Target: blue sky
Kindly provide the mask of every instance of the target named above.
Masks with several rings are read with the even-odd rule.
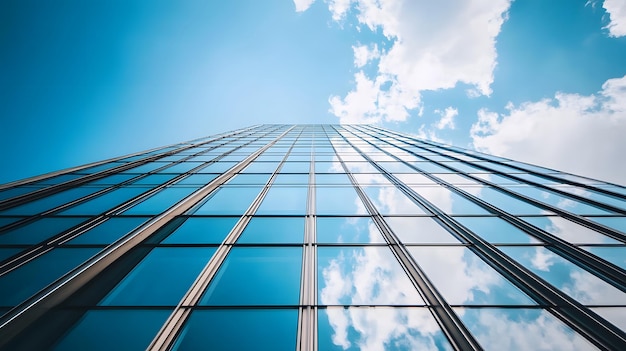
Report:
[[[458,0],[432,1],[402,0],[258,0],[216,1],[106,0],[96,1],[66,0],[54,2],[24,0],[0,2],[0,161],[4,165],[0,183],[258,123],[373,123],[419,136],[625,184],[626,164],[620,160],[626,149],[626,9],[625,1]]]

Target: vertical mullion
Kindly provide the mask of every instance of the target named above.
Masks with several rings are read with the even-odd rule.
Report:
[[[289,150],[288,150],[282,160],[274,171],[261,191],[250,205],[244,214],[235,225],[198,276],[153,340],[147,350],[156,351],[156,350],[163,351],[169,350],[180,333],[186,322],[192,312],[192,308],[196,306],[209,285],[211,281],[225,260],[230,251],[260,205],[271,187],[277,175],[293,148],[293,143]],[[267,149],[292,130],[295,128],[293,126],[271,143],[267,144],[263,149]]]
[[[466,192],[431,174],[423,173],[432,180],[442,184],[449,189],[488,211],[497,214],[511,224],[521,229],[530,235],[548,244],[547,249],[551,250],[564,257],[568,258],[574,263],[580,267],[588,271],[620,290],[626,292],[626,273],[623,269],[592,254],[562,239],[538,229],[520,219],[473,195]],[[361,137],[360,138],[373,146],[411,168],[415,169],[415,167],[387,151],[382,149]],[[394,184],[403,184],[396,177],[392,175],[387,176]],[[606,235],[624,242],[623,235],[618,236]],[[412,153],[410,150],[402,149],[407,152]]]
[[[317,347],[316,336],[316,316],[317,312],[315,295],[316,291],[315,278],[315,258],[316,254],[314,245],[315,241],[315,195],[316,191],[315,186],[315,152],[314,154],[315,143],[313,138],[311,142],[310,162],[308,184],[307,207],[305,221],[305,236],[303,248],[303,263],[302,267],[300,304],[299,308],[297,349],[300,351],[315,351]]]
[[[356,180],[345,164],[341,156],[336,150],[334,145],[331,144],[344,171],[351,181],[354,188],[371,216],[373,221],[381,232],[392,252],[407,273],[417,290],[427,303],[433,316],[440,326],[442,331],[447,337],[450,343],[455,350],[463,351],[468,350],[482,350],[482,348],[456,315],[450,306],[436,289],[427,276],[419,266],[410,256],[405,247],[390,229],[382,216],[374,206],[369,198],[361,188]],[[348,143],[353,149],[370,162],[370,159],[350,143],[337,131],[337,127],[333,127],[334,131]]]
[[[609,323],[594,312],[584,307],[577,301],[562,292],[528,270],[477,235],[461,226],[452,218],[441,211],[434,205],[425,199],[374,162],[370,157],[361,153],[366,160],[375,167],[389,180],[417,204],[423,206],[433,213],[449,227],[461,235],[472,244],[469,248],[491,266],[534,299],[541,304],[558,308],[547,308],[550,312],[597,346],[605,350],[613,350],[626,349],[626,336],[623,331]],[[345,141],[357,150],[360,150],[344,137]]]
[[[30,324],[50,309],[58,305],[96,276],[109,265],[152,235],[177,216],[186,212],[211,193],[221,184],[232,177],[238,172],[244,168],[263,152],[287,134],[293,126],[282,133],[274,140],[255,152],[232,168],[203,187],[199,189],[182,200],[165,212],[157,216],[121,239],[106,248],[47,287],[8,312],[0,320],[0,327],[3,333],[3,338],[0,338],[0,347],[8,342]]]

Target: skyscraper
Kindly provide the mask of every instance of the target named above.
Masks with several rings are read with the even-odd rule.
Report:
[[[357,125],[259,125],[7,184],[0,189],[0,349],[108,350],[112,349],[189,350],[450,350],[544,350],[626,349],[626,187],[432,142],[373,126]]]

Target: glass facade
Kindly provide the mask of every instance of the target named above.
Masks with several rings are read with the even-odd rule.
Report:
[[[0,349],[5,350],[245,350],[626,350],[626,187],[416,138],[412,136],[368,125],[259,125],[87,165],[0,186]]]

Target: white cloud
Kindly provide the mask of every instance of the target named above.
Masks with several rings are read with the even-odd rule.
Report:
[[[453,88],[460,82],[471,86],[472,95],[489,95],[496,61],[495,39],[505,19],[511,0],[454,0],[436,1],[384,0],[335,0],[328,3],[335,20],[343,19],[349,12],[350,6],[354,4],[357,21],[375,31],[380,30],[393,44],[388,50],[380,52],[378,67],[375,78],[368,78],[361,71],[355,74],[356,87],[343,98],[336,96],[330,97],[331,112],[340,118],[341,123],[371,123],[383,121],[402,121],[408,119],[409,111],[420,107],[421,91]],[[355,63],[358,69],[364,63],[363,52],[355,50]]]
[[[622,0],[604,0],[603,7],[609,15],[610,20],[608,25],[606,27],[609,31],[609,36],[613,37],[617,37],[626,36],[626,1]]]
[[[441,118],[436,125],[436,128],[441,130],[446,128],[453,129],[455,128],[454,117],[458,116],[458,110],[454,108],[450,107],[448,107],[443,111],[439,110],[435,110],[435,114],[436,112],[442,116]]]
[[[316,0],[294,0],[294,2],[296,9],[297,12],[302,12],[307,10],[315,1]]]
[[[379,47],[375,44],[369,47],[365,45],[353,46],[354,56],[354,63],[357,68],[360,68],[366,65],[370,61],[379,57],[380,55],[378,48]]]
[[[478,112],[478,121],[470,128],[474,147],[478,150],[518,160],[617,183],[626,184],[626,163],[620,161],[626,152],[626,81],[626,77],[607,80],[599,93],[586,96],[574,94],[557,93],[553,99],[545,99],[535,102],[526,102],[516,106],[509,104],[507,113],[500,114],[483,109]]]
[[[495,350],[596,350],[589,342],[544,310],[530,310],[518,309],[506,311],[488,308],[484,309],[464,310],[473,318],[465,317],[464,321],[469,324],[471,330],[481,344]]]
[[[350,8],[352,0],[329,0],[328,3],[329,8],[335,21],[339,21],[343,19]]]

